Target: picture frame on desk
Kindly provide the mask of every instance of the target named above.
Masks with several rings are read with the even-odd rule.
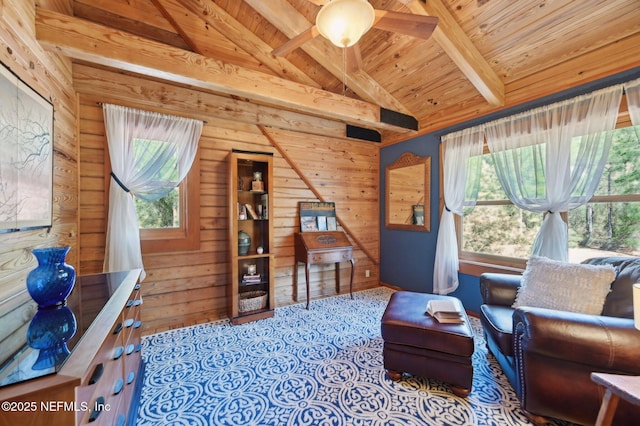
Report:
[[[299,204],[300,230],[302,232],[312,232],[337,231],[337,223],[335,203],[331,202],[313,202],[301,201]]]
[[[316,217],[312,216],[301,216],[300,219],[300,224],[301,232],[313,232],[318,231],[317,220],[316,222]]]
[[[327,216],[317,216],[317,225],[318,231],[327,231]]]

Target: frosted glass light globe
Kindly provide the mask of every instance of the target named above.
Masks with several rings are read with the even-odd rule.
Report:
[[[375,17],[375,12],[373,7],[369,4],[367,0],[333,0],[321,8],[316,18],[316,25],[320,34],[329,40],[335,45],[342,48],[351,46],[358,42],[361,37],[372,27]]]

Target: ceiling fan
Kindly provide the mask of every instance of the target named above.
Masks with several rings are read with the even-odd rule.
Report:
[[[366,0],[311,0],[313,3],[323,5],[315,18],[317,23],[271,52],[277,56],[285,56],[305,43],[320,35],[326,38],[338,47],[346,49],[346,54],[349,59],[350,71],[358,70],[362,64],[360,52],[357,43],[362,36],[373,27],[386,31],[399,33],[425,39],[430,37],[438,22],[437,17],[374,9],[372,5]]]

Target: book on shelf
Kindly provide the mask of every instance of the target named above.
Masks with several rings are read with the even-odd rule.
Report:
[[[259,283],[261,282],[261,278],[260,274],[245,274],[243,277],[243,283],[252,284]]]
[[[259,217],[251,204],[246,203],[245,205],[244,205],[248,214],[250,218],[255,220],[259,219]]]
[[[462,309],[459,302],[446,299],[429,300],[425,312],[441,323],[463,323],[464,319]]]
[[[262,213],[262,218],[266,220],[269,219],[268,214],[268,207],[269,203],[268,202],[268,198],[269,198],[267,193],[261,195]]]

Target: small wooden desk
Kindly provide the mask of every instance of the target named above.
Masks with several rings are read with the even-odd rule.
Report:
[[[309,269],[312,264],[320,264],[335,263],[336,288],[336,292],[340,294],[340,262],[347,261],[351,262],[351,270],[349,290],[353,299],[352,288],[354,273],[354,260],[352,254],[352,247],[345,234],[341,231],[328,231],[326,232],[304,232],[295,234],[295,253],[294,276],[294,287],[293,292],[294,298],[297,302],[298,280],[298,262],[305,263],[306,294],[307,300],[306,309],[309,308],[310,295],[309,284]]]
[[[605,392],[596,422],[596,426],[607,426],[611,425],[620,398],[637,405],[640,405],[640,376],[620,375],[616,374],[598,373],[592,373],[591,377],[594,382],[605,387]]]

